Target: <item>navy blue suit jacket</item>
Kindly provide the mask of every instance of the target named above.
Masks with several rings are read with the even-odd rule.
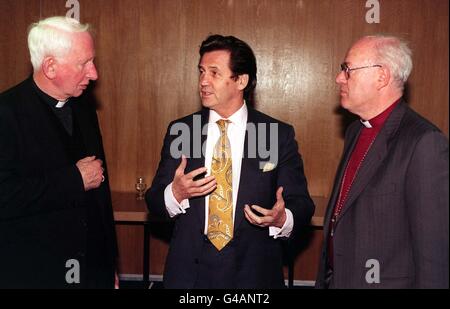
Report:
[[[249,159],[248,134],[246,134],[239,189],[237,200],[233,239],[223,250],[228,257],[224,269],[231,277],[233,282],[231,288],[284,288],[284,279],[282,269],[282,241],[269,236],[268,228],[262,228],[252,225],[244,218],[244,204],[255,204],[265,208],[272,208],[276,200],[276,191],[279,186],[284,186],[283,196],[287,208],[292,211],[294,219],[294,234],[297,229],[309,223],[314,211],[314,205],[309,195],[302,162],[294,136],[294,131],[292,127],[255,110],[248,108],[248,123],[265,124],[268,131],[270,123],[278,124],[278,163],[273,170],[264,173],[260,168],[260,162],[268,160],[258,157]],[[175,219],[175,224],[164,272],[164,285],[168,288],[193,288],[200,269],[199,263],[205,244],[204,228],[205,224],[205,197],[189,199],[190,207],[185,214],[178,215]],[[203,109],[202,111],[175,121],[170,124],[164,142],[159,166],[151,187],[146,194],[146,200],[152,215],[167,216],[164,198],[164,190],[173,180],[175,171],[180,163],[180,159],[174,159],[170,154],[170,145],[177,136],[169,135],[170,129],[175,123],[183,123],[193,129],[193,115],[201,118],[202,127],[208,122],[209,110]],[[199,158],[188,158],[185,174],[204,165],[204,155]],[[266,146],[268,142],[270,134],[266,134]],[[206,135],[200,139],[205,142]]]

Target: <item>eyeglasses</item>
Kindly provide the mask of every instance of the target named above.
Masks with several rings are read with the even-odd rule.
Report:
[[[380,65],[373,65],[360,67],[354,68],[349,68],[347,64],[345,62],[340,65],[341,69],[345,74],[346,79],[348,80],[350,77],[350,72],[356,70],[368,68],[377,67],[383,67]]]

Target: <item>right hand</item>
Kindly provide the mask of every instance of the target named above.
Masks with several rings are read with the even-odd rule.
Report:
[[[103,173],[104,169],[102,167],[103,162],[99,159],[95,159],[95,156],[89,156],[91,157],[86,157],[78,161],[76,165],[80,172],[82,177],[85,191],[88,191],[99,187],[103,179]]]
[[[193,178],[207,171],[207,167],[202,167],[195,170],[187,174],[184,173],[187,163],[186,157],[182,156],[180,165],[175,172],[175,175],[172,184],[172,191],[175,198],[179,203],[184,200],[189,198],[207,195],[216,189],[216,181],[214,176],[205,177],[199,180],[194,181]]]

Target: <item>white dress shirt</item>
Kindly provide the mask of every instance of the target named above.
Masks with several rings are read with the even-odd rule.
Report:
[[[235,218],[236,207],[241,171],[241,166],[244,147],[248,113],[247,105],[244,103],[240,109],[227,119],[229,122],[227,130],[227,134],[230,141],[232,157],[232,172],[233,206],[233,223]],[[220,131],[216,122],[223,118],[216,112],[210,109],[206,143],[205,156],[205,167],[207,167],[207,175],[210,175],[211,164],[214,147],[220,137]],[[165,189],[164,194],[166,208],[170,217],[186,213],[186,209],[190,208],[189,202],[188,198],[178,203],[173,195],[171,182]],[[292,231],[294,222],[292,213],[289,209],[285,209],[286,213],[286,221],[282,228],[273,227],[269,227],[269,235],[275,238],[282,237],[289,237]],[[207,233],[209,205],[209,194],[205,198],[205,222],[204,233]]]

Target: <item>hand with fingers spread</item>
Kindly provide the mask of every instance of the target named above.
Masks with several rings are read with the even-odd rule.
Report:
[[[212,192],[216,189],[216,181],[214,176],[205,177],[199,180],[194,180],[194,176],[195,177],[207,171],[206,167],[199,168],[185,175],[185,170],[187,163],[186,157],[182,156],[181,162],[176,171],[172,184],[172,191],[175,198],[179,203],[184,200],[194,197],[203,196],[208,194]]]
[[[255,205],[250,206],[245,204],[244,212],[246,219],[251,223],[258,226],[263,227],[267,227],[272,226],[280,228],[285,224],[286,218],[285,203],[282,196],[283,187],[279,187],[276,193],[277,200],[272,209],[268,209]],[[251,210],[254,210],[261,214],[261,216],[256,214]]]
[[[104,170],[102,166],[103,162],[99,159],[96,159],[94,155],[89,157],[86,157],[78,161],[76,165],[80,172],[82,177],[85,191],[88,191],[92,189],[98,188],[104,179],[103,172]]]

